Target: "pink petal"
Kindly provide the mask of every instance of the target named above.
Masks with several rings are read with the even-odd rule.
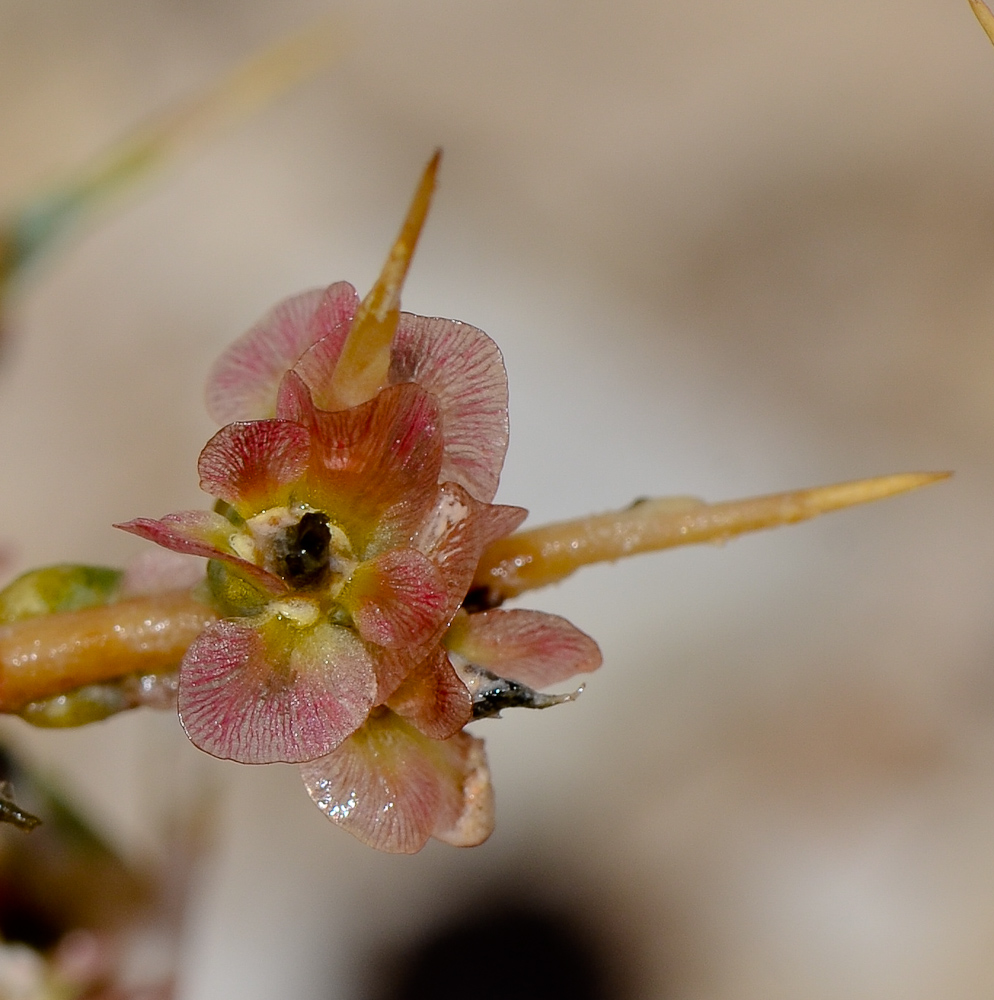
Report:
[[[319,309],[318,318],[321,323],[322,335],[301,355],[293,369],[310,388],[317,406],[328,410],[336,408],[330,390],[332,378],[350,329],[359,301],[353,290],[348,302],[327,302]]]
[[[404,313],[400,318],[392,349],[390,383],[415,382],[435,394],[439,398],[444,444],[444,457],[440,480],[459,483],[478,499],[489,501],[495,494],[508,443],[507,377],[499,349],[486,334],[470,325],[448,320],[422,317]]]
[[[413,544],[439,568],[449,594],[449,615],[453,614],[465,598],[483,550],[494,539],[508,533],[524,519],[528,512],[520,508],[487,504],[475,499],[462,486],[447,482],[438,491],[435,504],[418,531]]]
[[[444,630],[440,627],[439,634],[434,636],[426,643],[416,646],[378,649],[374,668],[377,676],[378,684],[376,704],[384,704],[411,672],[438,647]]]
[[[454,823],[444,829],[437,825],[432,834],[436,839],[455,847],[474,847],[484,842],[493,831],[495,820],[495,803],[490,773],[483,740],[462,732],[446,741],[444,746],[451,746],[451,753],[454,758],[457,754],[463,799],[462,810]]]
[[[190,741],[209,754],[246,763],[303,762],[325,755],[344,741],[364,722],[372,705],[376,686],[370,657],[352,631],[325,623],[303,631],[285,625],[281,650],[270,636],[268,642],[255,628],[224,619],[208,627],[188,650],[180,668],[179,715]]]
[[[472,719],[473,707],[472,696],[451,665],[444,649],[437,647],[432,654],[411,672],[388,701],[390,709],[410,722],[424,735],[436,740],[444,740],[458,732]]]
[[[421,849],[431,835],[466,847],[483,842],[493,829],[493,796],[481,741],[462,732],[445,741],[430,740],[391,712],[379,712],[332,754],[301,766],[301,773],[312,800],[325,815],[372,848],[398,853],[413,853]]]
[[[207,388],[207,410],[221,425],[238,420],[262,419],[274,416],[277,391],[282,377],[314,343],[324,337],[344,339],[359,301],[354,288],[345,281],[324,289],[312,290],[285,300],[275,307],[267,316],[227,349],[211,370]]]
[[[295,371],[291,370],[285,374],[279,385],[276,408],[277,419],[301,424],[312,432],[316,424],[316,409],[313,403],[310,390],[305,382]]]
[[[231,548],[231,539],[237,530],[223,515],[209,511],[185,511],[166,515],[160,520],[140,518],[124,523],[114,524],[117,528],[139,536],[176,552],[226,561],[236,567],[239,572],[272,593],[283,593],[288,587],[281,578],[237,556]]]
[[[260,420],[228,424],[215,434],[201,452],[198,464],[201,489],[213,496],[229,502],[244,516],[248,517],[270,507],[284,505],[291,485],[301,478],[306,469],[310,453],[310,437],[305,427],[281,420]]]
[[[424,642],[446,623],[446,589],[437,569],[423,554],[413,549],[393,549],[358,567],[341,599],[350,612],[362,639],[384,647],[396,647],[414,645]]]
[[[528,513],[527,509],[515,506],[490,504],[483,513],[480,535],[484,549],[493,542],[508,535],[519,527],[527,517]]]
[[[512,531],[528,514],[523,508],[486,504],[475,500],[464,488],[449,482],[438,489],[436,502],[415,536],[413,546],[426,555],[438,570],[447,592],[443,626],[418,647],[386,649],[377,657],[376,670],[379,683],[377,704],[385,702],[414,668],[432,654],[444,631],[445,625],[457,611],[465,598],[483,549],[491,541]]]
[[[446,646],[472,663],[505,678],[538,688],[561,682],[577,674],[595,670],[603,662],[600,651],[595,641],[562,617],[531,610],[516,609],[512,610],[494,610],[470,615],[460,614],[454,621],[445,638]]]
[[[314,289],[284,300],[274,307],[263,319],[227,348],[211,369],[207,382],[206,399],[208,414],[219,423],[224,424],[237,420],[263,419],[274,416],[277,389],[284,373],[292,367],[300,356],[313,342],[311,321],[324,295],[324,290]]]
[[[386,388],[366,404],[335,412],[314,411],[312,461],[301,497],[342,525],[364,559],[389,549],[407,545],[434,501],[442,455],[437,406],[434,397],[416,386],[410,384]]]

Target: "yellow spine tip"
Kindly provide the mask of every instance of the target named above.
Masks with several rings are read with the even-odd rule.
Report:
[[[969,0],[972,9],[974,14],[988,36],[992,43],[994,43],[994,13],[986,3],[981,0]]]

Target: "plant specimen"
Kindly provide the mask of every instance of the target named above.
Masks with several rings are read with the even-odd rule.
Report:
[[[576,697],[540,692],[601,665],[596,642],[560,617],[501,605],[509,598],[562,578],[584,564],[680,544],[717,540],[917,488],[943,475],[907,474],[717,505],[686,499],[643,500],[622,511],[519,532],[525,510],[493,503],[508,438],[506,375],[498,348],[483,332],[464,323],[400,313],[400,292],[432,197],[439,158],[430,161],[379,279],[364,300],[345,281],[284,300],[222,355],[207,381],[208,410],[222,426],[199,456],[200,485],[215,500],[213,508],[133,520],[118,526],[171,551],[122,572],[96,567],[58,566],[27,573],[0,594],[0,705],[38,725],[79,725],[138,705],[176,705],[189,739],[209,754],[246,763],[297,762],[309,794],[326,816],[375,848],[415,852],[431,837],[466,847],[484,841],[494,826],[493,794],[482,741],[463,730],[469,722],[517,706],[541,708]]]

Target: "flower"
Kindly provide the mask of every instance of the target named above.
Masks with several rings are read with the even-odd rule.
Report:
[[[512,704],[544,704],[562,700],[530,691],[600,665],[595,642],[561,618],[536,612],[492,610],[471,615],[462,609],[485,547],[519,527],[526,510],[492,503],[507,445],[507,378],[497,346],[479,329],[452,321],[403,314],[376,299],[389,282],[394,254],[374,292],[362,303],[347,282],[287,299],[222,355],[208,381],[208,409],[223,425],[199,455],[200,485],[217,500],[214,511],[188,511],[118,525],[169,549],[208,558],[208,600],[219,615],[189,647],[179,668],[179,717],[191,741],[210,754],[246,763],[298,762],[311,797],[327,816],[378,849],[416,851],[432,836],[460,846],[481,843],[493,827],[493,799],[482,741],[461,731],[473,718]]]
[[[384,704],[417,667],[423,667],[442,696],[405,699],[403,709],[432,739],[450,737],[471,719],[471,699],[441,650],[441,639],[464,598],[485,545],[516,527],[524,517],[522,509],[483,503],[456,482],[438,483],[444,448],[436,397],[414,382],[387,387],[367,403],[341,411],[317,410],[302,379],[292,370],[284,376],[274,418],[227,424],[207,444],[198,462],[202,487],[224,503],[224,512],[189,511],[154,520],[138,519],[121,526],[172,549],[208,557],[211,600],[225,617],[205,630],[185,654],[180,673],[179,712],[190,739],[208,753],[248,763],[304,762],[329,753],[363,723],[374,705]]]

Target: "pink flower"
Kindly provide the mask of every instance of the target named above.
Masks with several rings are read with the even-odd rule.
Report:
[[[490,501],[495,494],[508,443],[507,378],[498,347],[485,333],[465,323],[401,313],[391,345],[387,385],[415,382],[435,397],[444,447],[439,479],[462,485],[479,500]],[[313,290],[284,300],[219,358],[209,377],[206,396],[208,412],[221,424],[276,416],[279,389],[285,373],[292,368],[312,393],[315,405],[332,411],[341,408],[333,393],[333,376],[360,302],[351,284],[341,281],[324,290]]]
[[[479,844],[493,828],[492,793],[482,742],[460,730],[476,716],[529,700],[519,692],[557,682],[601,663],[596,644],[562,619],[536,612],[495,610],[471,615],[461,610],[484,547],[515,529],[527,514],[523,509],[492,504],[507,443],[506,377],[498,349],[484,333],[464,323],[400,314],[389,349],[389,366],[377,392],[357,405],[344,406],[334,377],[360,305],[353,287],[343,282],[286,300],[221,356],[208,381],[208,409],[224,425],[205,447],[199,459],[200,486],[218,500],[214,512],[190,511],[119,525],[172,550],[207,557],[210,598],[220,616],[190,647],[180,666],[179,714],[191,741],[213,755],[248,763],[299,762],[309,794],[328,817],[379,849],[417,851],[431,835],[454,844]]]

